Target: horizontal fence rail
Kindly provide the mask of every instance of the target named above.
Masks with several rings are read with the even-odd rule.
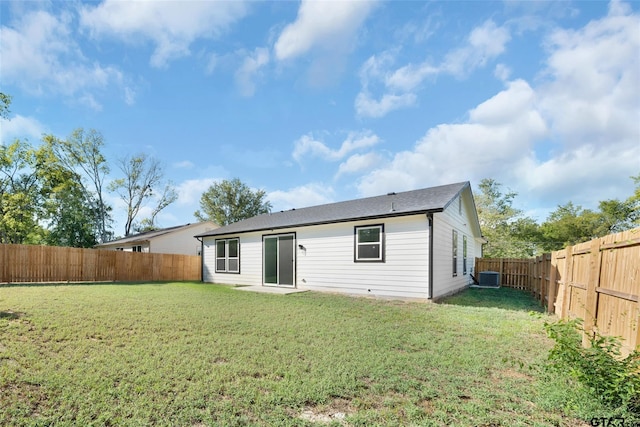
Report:
[[[52,282],[161,281],[201,280],[201,258],[197,256],[174,254],[144,253],[47,246],[2,244],[0,248],[0,283],[45,283]]]
[[[603,237],[531,259],[487,258],[476,258],[475,272],[494,271],[499,273],[501,286],[519,289],[529,292],[544,305],[549,313],[555,313],[562,318],[580,318],[584,320],[585,333],[592,333],[596,331],[603,335],[621,337],[623,341],[623,352],[628,353],[640,345],[640,228]]]

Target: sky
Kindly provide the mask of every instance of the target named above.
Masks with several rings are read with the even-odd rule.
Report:
[[[37,146],[45,134],[65,139],[75,128],[96,129],[105,137],[103,152],[112,166],[108,181],[122,177],[116,161],[142,152],[162,162],[165,178],[175,185],[180,198],[157,216],[157,226],[166,227],[193,222],[202,193],[217,181],[238,178],[254,190],[264,190],[275,211],[466,181],[470,181],[475,194],[481,179],[490,177],[502,185],[502,190],[515,192],[514,206],[540,222],[554,209],[569,202],[595,210],[600,200],[628,198],[634,191],[632,176],[640,175],[640,2],[606,1],[300,1],[1,1],[0,6],[0,91],[13,97],[9,117],[0,121],[0,142],[5,145],[19,138]],[[114,207],[116,235],[124,235],[124,208],[116,193],[106,197]],[[151,204],[141,212],[138,221],[150,213]]]

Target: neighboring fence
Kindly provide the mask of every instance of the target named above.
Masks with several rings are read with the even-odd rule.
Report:
[[[201,258],[197,256],[166,254],[143,253],[47,246],[23,245],[0,245],[0,283],[41,283],[54,282],[163,281],[201,280]]]
[[[532,259],[525,260],[476,258],[475,272],[490,271],[500,272],[501,284],[505,287],[511,287],[531,292],[547,309],[548,313],[555,313],[564,318],[583,318],[586,331],[598,330],[603,335],[623,337],[623,347],[628,352],[640,344],[640,228],[620,233],[614,234],[577,245]]]

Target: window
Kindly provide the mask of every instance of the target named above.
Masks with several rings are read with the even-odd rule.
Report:
[[[467,236],[465,235],[463,235],[463,275],[466,275],[467,273]]]
[[[461,195],[458,199],[458,211],[461,216],[462,214],[462,197]]]
[[[239,273],[239,238],[233,238],[231,239],[223,239],[215,241],[216,251],[216,272]]]
[[[453,277],[457,277],[457,272],[458,250],[458,232],[455,230],[453,230],[452,241],[452,247],[453,249],[452,253],[453,269]]]
[[[137,246],[133,246],[132,249],[133,252],[142,252],[142,246],[138,245]]]
[[[365,226],[355,227],[355,253],[354,260],[357,262],[384,262],[384,225],[375,225],[373,226]]]

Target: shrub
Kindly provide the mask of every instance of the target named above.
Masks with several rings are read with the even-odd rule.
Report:
[[[621,357],[621,340],[617,337],[603,336],[596,332],[587,334],[589,338],[589,346],[583,348],[582,341],[583,324],[581,319],[545,322],[545,329],[549,337],[555,341],[554,347],[550,350],[547,368],[557,374],[567,374],[585,387],[592,398],[599,400],[602,404],[618,413],[636,415],[640,415],[640,353],[637,349],[626,357]]]

